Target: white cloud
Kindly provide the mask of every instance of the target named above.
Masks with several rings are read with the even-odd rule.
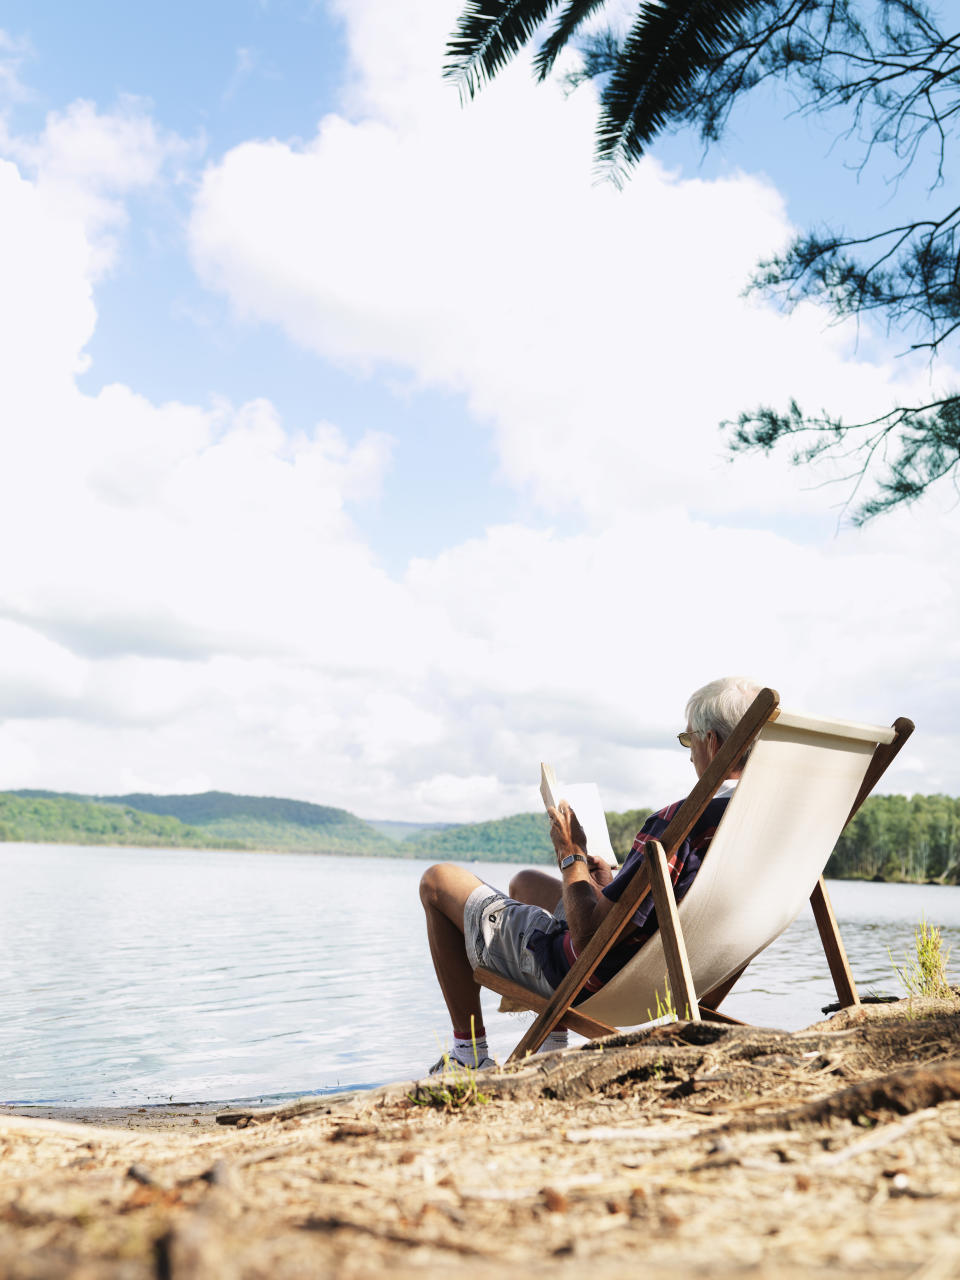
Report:
[[[51,207],[83,228],[89,243],[94,275],[106,270],[114,263],[119,235],[128,222],[124,198],[134,192],[155,186],[168,167],[187,158],[197,146],[157,127],[149,113],[147,103],[126,94],[112,112],[99,112],[94,103],[78,99],[64,110],[49,112],[41,135],[31,139],[10,132],[8,126],[0,119],[0,153],[16,161],[24,171],[34,177],[38,194]]]
[[[685,183],[647,164],[624,196],[588,184],[590,104],[528,89],[518,73],[462,115],[437,75],[411,89],[450,22],[450,5],[397,8],[350,0],[356,120],[328,117],[310,147],[246,143],[206,172],[192,220],[193,253],[206,278],[250,314],[279,324],[299,342],[343,363],[407,369],[415,382],[460,388],[495,435],[506,474],[535,498],[535,513],[575,514],[561,533],[517,522],[410,564],[398,581],[386,573],[361,535],[354,513],[390,483],[391,439],[375,427],[354,441],[328,421],[294,435],[269,403],[154,404],[123,384],[83,395],[74,381],[96,321],[92,290],[132,192],[161,179],[171,148],[141,108],[108,120],[83,103],[53,116],[42,139],[6,142],[19,164],[0,162],[0,347],[11,361],[0,386],[0,536],[13,553],[0,560],[0,783],[105,792],[218,788],[303,797],[375,817],[479,818],[536,806],[536,762],[553,758],[565,776],[595,776],[614,805],[670,799],[688,784],[691,770],[673,737],[690,688],[724,671],[749,671],[779,686],[787,704],[869,720],[910,713],[934,731],[904,760],[902,786],[960,791],[960,753],[944,690],[955,692],[960,614],[951,568],[956,515],[937,501],[835,539],[823,492],[806,492],[786,466],[720,463],[714,421],[746,402],[804,391],[837,406],[887,394],[893,374],[846,357],[844,339],[808,310],[786,321],[737,297],[753,258],[788,229],[778,194],[754,179]],[[803,541],[778,530],[768,513],[781,506],[810,520]]]
[[[471,636],[475,688],[458,697],[453,670],[443,700],[455,706],[472,765],[520,786],[534,759],[554,758],[566,776],[600,773],[624,805],[639,791],[648,799],[683,789],[689,767],[674,743],[686,694],[719,673],[746,672],[778,687],[787,706],[885,723],[904,713],[934,728],[955,678],[960,645],[954,638],[959,618],[949,559],[927,562],[895,545],[911,516],[893,517],[882,537],[870,531],[821,546],[803,546],[770,532],[731,530],[694,521],[677,510],[669,521],[670,538],[658,543],[655,569],[649,566],[640,522],[619,521],[600,533],[564,539],[507,529],[410,570],[416,592],[443,600],[457,633]],[[950,526],[930,511],[928,521],[945,537]],[[958,777],[955,761],[939,777]]]
[[[533,87],[526,66],[513,67],[464,111],[440,76],[444,35],[458,6],[438,4],[392,9],[369,2],[343,8],[357,72],[349,100],[357,117],[327,116],[312,143],[252,142],[236,147],[206,171],[194,207],[190,236],[197,270],[245,316],[274,322],[300,344],[341,363],[370,369],[379,363],[405,366],[418,382],[465,391],[475,415],[493,430],[506,474],[547,510],[576,512],[598,522],[641,501],[647,509],[681,503],[722,518],[734,513],[821,512],[824,503],[783,460],[747,460],[726,468],[717,422],[762,402],[783,406],[791,393],[810,408],[856,415],[885,407],[897,386],[908,393],[927,376],[915,366],[877,365],[851,354],[856,336],[850,327],[828,328],[821,313],[807,305],[788,318],[740,295],[759,257],[778,248],[791,232],[780,195],[750,174],[720,181],[684,180],[646,159],[623,192],[591,181],[590,160],[595,109],[587,91],[563,100],[555,86]]]
[[[82,351],[93,331],[95,318],[90,281],[92,254],[82,228],[39,195],[34,185],[22,177],[14,165],[0,159],[0,201],[4,230],[0,242],[0,273],[5,284],[0,304],[0,347],[4,356],[3,395],[28,416],[32,427],[57,414],[57,407],[72,386],[73,374],[84,366]],[[12,420],[7,416],[5,433],[14,447],[31,447],[30,432],[12,431]]]
[[[724,461],[717,419],[759,402],[782,404],[793,393],[808,407],[867,414],[924,380],[916,368],[872,362],[854,354],[855,336],[806,306],[787,318],[740,294],[758,257],[782,244],[791,231],[779,193],[749,174],[719,182],[683,181],[647,160],[623,193],[588,181],[594,107],[585,93],[563,102],[552,87],[532,88],[526,67],[513,68],[464,112],[438,74],[456,5],[427,3],[401,13],[371,1],[342,7],[355,67],[345,116],[327,116],[310,144],[247,143],[207,169],[195,206],[190,235],[198,271],[245,315],[279,324],[299,343],[343,364],[406,366],[418,382],[464,390],[476,415],[494,430],[505,472],[547,511],[586,516],[595,532],[567,541],[523,529],[502,530],[411,569],[408,584],[444,607],[467,644],[477,687],[552,708],[545,718],[590,726],[591,751],[569,742],[570,757],[596,758],[613,739],[622,705],[664,727],[687,685],[723,669],[753,668],[815,697],[818,688],[870,719],[872,682],[888,688],[906,630],[931,662],[942,652],[957,612],[954,586],[924,564],[922,544],[950,521],[928,505],[916,562],[870,531],[832,540],[842,489],[823,492],[783,460]],[[807,547],[771,532],[722,525],[771,522],[783,513],[803,517]],[[725,604],[672,606],[719,575]],[[513,755],[478,761],[504,777],[535,745],[514,735]],[[475,767],[488,726],[471,685],[477,736],[470,749]],[[890,601],[890,582],[907,576],[910,602]],[[449,661],[451,683],[464,679],[455,653]],[[664,706],[650,700],[651,677],[663,691]]]
[[[84,789],[109,789],[103,770],[115,773],[131,734],[156,743],[154,785],[169,785],[171,745],[197,729],[193,751],[222,755],[236,727],[260,744],[273,716],[283,735],[299,700],[305,697],[320,730],[329,720],[318,703],[344,701],[336,689],[341,676],[366,673],[365,695],[372,698],[384,661],[397,684],[425,661],[411,611],[356,534],[346,505],[375,499],[389,458],[390,441],[374,431],[349,445],[335,426],[321,422],[309,433],[288,435],[267,402],[201,408],[173,403],[157,406],[120,384],[86,396],[73,382],[95,320],[90,283],[97,270],[82,207],[65,208],[50,187],[25,179],[10,162],[0,165],[0,267],[8,284],[0,301],[0,330],[12,363],[0,391],[4,462],[0,475],[0,535],[9,549],[0,570],[0,614],[5,663],[0,699],[7,752]],[[388,718],[381,717],[372,754],[385,751]],[[88,731],[102,750],[68,750]],[[381,622],[392,619],[388,654]]]

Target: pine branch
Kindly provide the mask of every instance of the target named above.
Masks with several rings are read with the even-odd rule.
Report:
[[[729,444],[731,452],[769,452],[786,440],[795,441],[791,461],[802,466],[827,455],[855,459],[854,471],[840,479],[854,485],[852,498],[862,484],[873,478],[877,491],[854,510],[853,523],[859,526],[897,506],[914,502],[934,483],[951,475],[960,478],[960,395],[950,395],[921,405],[899,406],[875,418],[852,424],[826,414],[806,416],[794,400],[783,413],[765,405],[741,414],[735,422],[723,422],[722,427],[734,429]],[[870,474],[879,458],[883,471],[877,478]]]

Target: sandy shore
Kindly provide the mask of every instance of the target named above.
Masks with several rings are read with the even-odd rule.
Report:
[[[482,1073],[474,1082],[484,1095],[460,1107],[435,1095],[435,1080],[342,1097],[326,1095],[273,1111],[190,1107],[2,1111],[0,1122],[0,1276],[16,1279],[249,1278],[442,1274],[465,1264],[471,1276],[533,1275],[764,1276],[884,1275],[929,1280],[960,1276],[960,1003],[903,1004],[848,1014],[797,1033],[680,1024],[539,1058],[515,1071]]]
[[[234,1113],[246,1104],[230,1102],[153,1104],[145,1106],[98,1106],[94,1105],[56,1106],[37,1104],[0,1104],[0,1132],[2,1132],[3,1118],[9,1116],[91,1125],[97,1127],[156,1131],[160,1130],[215,1131],[219,1128],[217,1117]],[[318,1103],[344,1105],[368,1092],[347,1090],[340,1093],[327,1093],[309,1096],[297,1102],[308,1107]]]

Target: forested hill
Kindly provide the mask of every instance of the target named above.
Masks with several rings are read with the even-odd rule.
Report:
[[[420,856],[434,860],[478,860],[551,863],[555,861],[549,834],[549,823],[545,813],[535,814],[522,814],[481,823],[456,825],[437,832],[418,832],[406,838],[404,844],[417,848]]]
[[[32,793],[0,793],[0,842],[51,843],[86,845],[127,845],[141,847],[203,848],[236,848],[247,846],[220,838],[216,834],[185,824],[175,817],[151,814],[130,806],[91,803],[84,798]]]
[[[397,843],[344,809],[279,798],[248,796],[217,792],[183,795],[155,795],[145,794],[78,796],[55,792],[17,791],[9,795],[39,802],[43,800],[85,802],[97,808],[109,809],[116,807],[176,820],[201,833],[206,843],[225,843],[235,848],[281,850],[321,853],[345,853],[414,856],[397,847]],[[6,839],[35,839],[27,835],[7,835]],[[69,834],[62,841],[70,842]]]
[[[346,810],[279,798],[243,796],[219,792],[177,796],[142,795],[84,796],[46,791],[0,792],[0,841],[254,849],[463,861],[553,862],[546,815],[526,813],[480,823],[425,825],[386,821],[366,822]],[[960,883],[960,798],[919,796],[871,796],[846,830],[827,866],[828,877],[879,879]],[[622,861],[649,809],[606,814],[614,849]]]
[[[194,795],[159,796],[139,794],[99,798],[105,802],[126,804],[147,812],[171,815],[224,839],[241,840],[249,847],[338,853],[395,854],[395,842],[347,810],[283,798],[248,796],[213,791]]]

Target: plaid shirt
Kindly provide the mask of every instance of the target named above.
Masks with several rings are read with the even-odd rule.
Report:
[[[729,799],[729,793],[712,799],[684,842],[680,844],[669,859],[668,864],[677,902],[681,900],[694,880]],[[575,1004],[603,986],[658,929],[652,894],[647,892],[633,915],[633,928],[625,931],[618,943],[610,949],[576,999]],[[556,987],[572,966],[577,957],[565,920],[558,920],[555,927],[532,933],[527,945],[537,958],[547,979]],[[644,860],[644,846],[650,839],[660,839],[682,803],[678,801],[653,814],[646,820],[622,866],[603,894],[614,902],[618,901]]]

